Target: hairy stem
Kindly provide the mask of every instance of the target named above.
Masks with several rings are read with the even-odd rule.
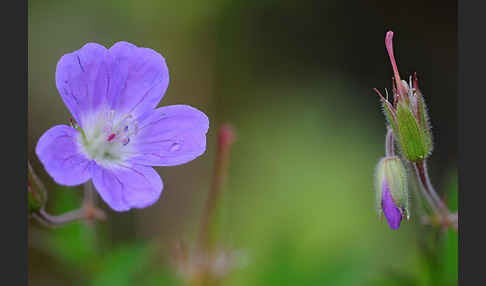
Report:
[[[414,167],[416,177],[419,184],[418,183],[419,188],[426,199],[429,205],[434,213],[439,213],[439,208],[436,204],[432,197],[424,186],[423,181],[423,175],[422,177],[419,170],[414,163],[412,163],[413,169]]]
[[[433,187],[429,176],[425,160],[412,163],[414,168],[422,190],[429,202],[434,211],[440,218],[440,222],[445,226],[452,226],[457,232],[458,224],[457,213],[453,214],[452,215],[450,211],[443,201],[442,201]]]
[[[106,219],[104,212],[95,206],[95,199],[96,197],[91,182],[87,182],[84,187],[84,197],[82,206],[78,209],[70,211],[60,215],[54,215],[48,214],[42,207],[39,211],[32,213],[33,217],[43,224],[50,227],[56,227],[65,225],[80,220],[84,220],[89,223],[93,223],[95,219],[102,220]]]
[[[439,197],[432,185],[430,180],[426,166],[426,162],[424,159],[423,161],[415,162],[414,165],[415,168],[422,187],[431,197],[435,204],[437,208],[441,211],[443,215],[449,213],[448,209]]]
[[[387,130],[386,141],[385,146],[386,156],[391,157],[391,156],[395,156],[394,147],[394,137],[393,130],[391,126],[388,126]]]
[[[77,221],[85,218],[85,213],[84,209],[80,208],[72,211],[67,212],[61,215],[56,215],[58,216],[48,214],[44,209],[42,209],[32,215],[35,217],[39,220],[44,224],[50,226],[55,226],[53,227],[65,225],[69,223]]]

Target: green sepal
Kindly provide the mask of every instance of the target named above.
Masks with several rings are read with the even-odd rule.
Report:
[[[396,206],[401,210],[405,210],[406,215],[408,216],[409,203],[407,171],[401,159],[397,156],[392,156],[388,157],[385,157],[380,160],[377,166],[375,177],[375,197],[377,210],[379,214],[382,212],[381,199],[382,201],[382,187],[384,179],[386,179],[390,194]]]
[[[428,154],[429,156],[432,151],[433,147],[432,138],[431,134],[430,129],[427,112],[424,100],[421,94],[417,94],[418,114],[420,122],[421,130],[422,130],[425,141],[427,154]]]
[[[382,101],[383,105],[383,109],[385,110],[385,114],[387,121],[392,127],[394,134],[398,134],[398,130],[396,118],[396,115],[390,103],[386,101]]]
[[[408,190],[407,171],[405,167],[399,157],[394,156],[386,159],[384,166],[385,175],[390,192],[390,193],[395,204],[408,211]]]
[[[382,197],[382,189],[383,179],[385,175],[383,168],[384,160],[387,158],[382,158],[378,163],[376,168],[375,175],[375,198],[376,208],[379,215],[381,215],[382,211],[382,203],[381,205]]]
[[[414,162],[425,159],[428,154],[430,143],[426,138],[427,137],[419,126],[417,121],[413,113],[410,109],[406,104],[402,102],[398,102],[397,107],[396,115],[398,124],[398,136],[402,152],[406,159],[410,161],[410,162]]]
[[[29,214],[33,212],[35,212],[41,209],[42,205],[42,202],[37,198],[35,192],[34,194],[30,188],[28,188],[28,212]]]

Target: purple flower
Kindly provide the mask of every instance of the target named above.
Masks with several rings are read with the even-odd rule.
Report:
[[[54,126],[42,135],[36,146],[36,153],[47,171],[58,184],[72,186],[82,184],[91,179],[96,189],[104,201],[115,211],[126,211],[132,208],[143,208],[153,204],[160,197],[163,187],[162,179],[151,166],[173,166],[186,163],[203,154],[206,148],[206,136],[209,126],[209,121],[206,115],[195,108],[185,105],[175,105],[156,108],[168,87],[169,79],[168,69],[163,56],[151,49],[138,47],[126,42],[118,42],[109,49],[95,43],[88,43],[75,52],[64,55],[57,64],[56,75],[56,86],[64,102],[77,123]]]
[[[402,212],[395,204],[390,193],[388,185],[385,178],[385,180],[383,180],[382,191],[382,200],[381,202],[382,210],[387,221],[391,229],[397,230],[399,228],[402,218]]]

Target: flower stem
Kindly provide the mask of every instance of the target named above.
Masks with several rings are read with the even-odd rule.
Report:
[[[434,213],[438,213],[439,212],[439,208],[438,207],[427,190],[424,186],[423,179],[422,181],[423,175],[422,177],[418,168],[417,168],[415,164],[412,163],[413,169],[414,167],[416,177],[419,184],[418,185],[423,194],[432,210]]]
[[[199,235],[199,246],[201,250],[207,250],[209,246],[210,234],[210,224],[215,214],[219,199],[221,197],[222,191],[227,175],[229,160],[230,149],[234,139],[234,131],[230,124],[225,124],[219,129],[218,143],[218,147],[213,178],[206,205],[201,221],[201,227]]]
[[[88,224],[93,225],[96,218],[97,219],[104,220],[106,217],[103,211],[102,211],[96,207],[96,201],[97,197],[92,184],[92,181],[89,181],[85,183],[84,188],[84,196],[82,208],[85,212],[85,216],[84,218]]]
[[[85,216],[85,211],[81,208],[79,209],[73,210],[57,216],[48,214],[44,209],[42,209],[37,212],[33,214],[36,219],[40,220],[43,224],[56,227],[57,226],[62,226],[67,224],[84,218]]]
[[[440,217],[440,221],[445,227],[452,226],[457,232],[458,228],[457,212],[453,215],[443,201],[440,199],[437,193],[433,187],[429,176],[425,160],[412,163],[414,168],[422,190],[433,210]]]
[[[70,211],[60,215],[49,215],[43,208],[31,214],[33,217],[46,226],[51,227],[56,227],[61,226],[80,220],[84,220],[90,224],[94,223],[94,219],[103,220],[107,219],[104,212],[95,206],[95,194],[90,181],[85,184],[84,197],[82,206],[78,209]]]
[[[83,207],[86,208],[91,208],[95,207],[96,199],[96,195],[94,191],[93,186],[91,181],[88,181],[88,182],[84,184],[84,190]]]

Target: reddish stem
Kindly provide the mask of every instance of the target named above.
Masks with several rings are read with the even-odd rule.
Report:
[[[199,241],[201,249],[206,249],[209,247],[210,229],[210,223],[213,218],[217,205],[219,199],[222,193],[222,189],[226,180],[229,161],[229,157],[231,146],[234,140],[234,131],[231,125],[225,124],[220,127],[218,139],[218,147],[213,178],[212,185],[208,197],[205,210],[202,217]]]
[[[437,193],[433,187],[431,182],[429,176],[426,165],[426,160],[413,163],[413,165],[416,171],[417,177],[419,180],[421,188],[428,199],[430,204],[433,208],[436,213],[440,216],[440,221],[445,227],[452,226],[456,232],[458,228],[457,213],[455,216],[451,214],[448,208],[445,204],[439,197]]]

